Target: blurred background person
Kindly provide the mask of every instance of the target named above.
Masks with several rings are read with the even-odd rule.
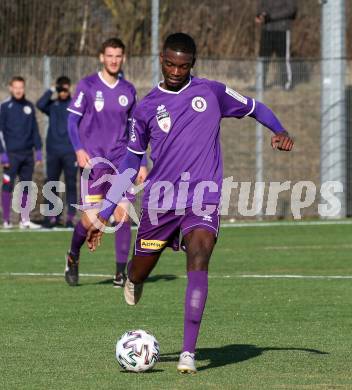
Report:
[[[72,205],[77,203],[77,170],[76,155],[70,140],[68,133],[68,113],[67,109],[71,101],[70,86],[71,88],[71,81],[67,76],[62,76],[56,79],[56,85],[44,93],[37,102],[37,108],[49,117],[49,125],[46,140],[46,163],[47,181],[59,181],[62,171],[64,174],[67,212],[65,226],[70,228],[73,227],[73,221],[75,214],[75,209]],[[47,217],[45,221],[45,227],[61,226],[60,219],[60,215],[57,216]],[[47,201],[52,210],[54,205]],[[53,98],[55,91],[57,96]]]
[[[25,80],[20,75],[12,78],[9,84],[9,89],[11,96],[1,104],[0,117],[0,147],[1,163],[3,167],[2,203],[3,217],[3,227],[7,229],[12,227],[10,220],[11,200],[16,176],[18,176],[20,181],[32,181],[34,169],[34,165],[42,162],[42,144],[39,132],[36,118],[34,105],[25,98]],[[23,190],[21,202],[21,218],[19,226],[22,229],[39,229],[41,226],[30,221],[29,215],[30,205],[30,201],[28,198],[28,185]],[[33,152],[35,149],[35,159]]]
[[[261,32],[259,56],[264,59],[263,80],[263,87],[267,89],[267,76],[270,58],[275,54],[278,59],[279,63],[278,71],[280,72],[279,76],[279,83],[284,89],[289,90],[292,88],[292,72],[290,60],[291,26],[293,21],[296,17],[297,11],[296,0],[259,0],[255,22],[261,26]]]

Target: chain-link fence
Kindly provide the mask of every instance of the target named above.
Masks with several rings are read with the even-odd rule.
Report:
[[[321,171],[321,85],[321,61],[297,60],[291,62],[293,81],[291,90],[286,90],[283,86],[282,64],[278,61],[270,61],[266,86],[261,93],[261,99],[275,112],[289,132],[294,135],[296,142],[293,153],[280,153],[272,150],[270,146],[270,131],[264,129],[262,171],[261,178],[266,183],[262,218],[273,218],[265,215],[266,203],[270,182],[280,182],[291,181],[291,187],[299,181],[309,181],[315,184],[317,191],[313,204],[302,210],[302,217],[312,217],[318,215],[319,196]],[[0,71],[3,76],[0,91],[1,100],[7,96],[7,82],[14,74],[20,74],[26,78],[27,97],[34,103],[48,86],[60,75],[64,74],[70,77],[75,83],[84,76],[97,70],[99,66],[96,57],[3,57],[0,61]],[[258,155],[256,151],[256,123],[251,117],[242,120],[228,119],[222,121],[222,149],[224,157],[225,178],[232,176],[235,182],[252,182],[250,199],[253,198],[254,183],[258,180]],[[258,68],[257,61],[207,60],[199,59],[193,72],[198,76],[221,81],[245,95],[255,97],[258,91],[255,87]],[[151,57],[131,57],[125,67],[126,78],[134,83],[141,99],[151,87]],[[346,105],[347,128],[351,130],[352,122],[351,105],[352,76],[350,71],[352,63],[347,61],[346,86],[346,100],[340,103]],[[291,218],[291,191],[283,191],[279,197],[276,218]],[[229,218],[243,218],[238,211],[240,184],[238,189],[233,189],[230,204]],[[347,214],[351,214],[352,204],[350,195],[352,188],[351,176],[348,172],[346,190],[348,199]],[[37,114],[42,136],[45,140],[47,120],[39,111]],[[39,184],[43,184],[45,177],[44,167],[36,172],[35,179]],[[351,131],[347,132],[347,145],[352,145]],[[348,146],[346,160],[351,165],[351,154]],[[38,204],[44,200],[39,198]],[[247,207],[251,208],[251,200]]]

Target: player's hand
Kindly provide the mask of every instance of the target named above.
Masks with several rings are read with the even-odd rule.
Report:
[[[89,163],[90,157],[87,152],[83,149],[80,149],[76,151],[76,154],[77,162],[80,168],[82,168],[91,167],[91,165]]]
[[[293,147],[294,143],[294,142],[290,135],[289,135],[286,131],[279,134],[272,136],[271,141],[271,145],[273,149],[276,149],[282,151],[291,151]]]
[[[141,166],[139,170],[138,174],[135,181],[137,185],[142,184],[146,179],[148,173],[147,168],[148,167],[142,166]]]
[[[103,233],[104,233],[105,227],[107,225],[108,221],[107,221],[98,215],[94,221],[92,221],[92,225],[91,226],[88,230],[86,239],[88,247],[91,252],[95,251],[98,246],[100,246]]]

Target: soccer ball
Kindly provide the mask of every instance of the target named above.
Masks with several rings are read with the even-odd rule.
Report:
[[[160,352],[159,344],[155,337],[151,334],[143,330],[134,330],[127,332],[121,336],[116,345],[116,357],[118,362],[122,368],[128,371],[139,372],[147,371],[154,367],[159,359],[159,350]]]

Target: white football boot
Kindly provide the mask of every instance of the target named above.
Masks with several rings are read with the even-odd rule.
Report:
[[[7,229],[12,229],[13,227],[12,223],[5,221],[3,223],[3,229],[9,230]]]
[[[198,371],[197,370],[195,366],[195,354],[187,351],[180,353],[180,355],[179,362],[177,366],[177,370],[181,373],[186,374],[194,374]]]
[[[143,289],[143,283],[136,284],[132,283],[127,277],[124,288],[124,294],[125,300],[128,305],[136,305],[139,301],[142,295]]]
[[[42,228],[42,226],[34,223],[29,220],[25,221],[26,220],[22,220],[21,222],[20,220],[19,227],[20,229],[24,229],[37,230]]]

